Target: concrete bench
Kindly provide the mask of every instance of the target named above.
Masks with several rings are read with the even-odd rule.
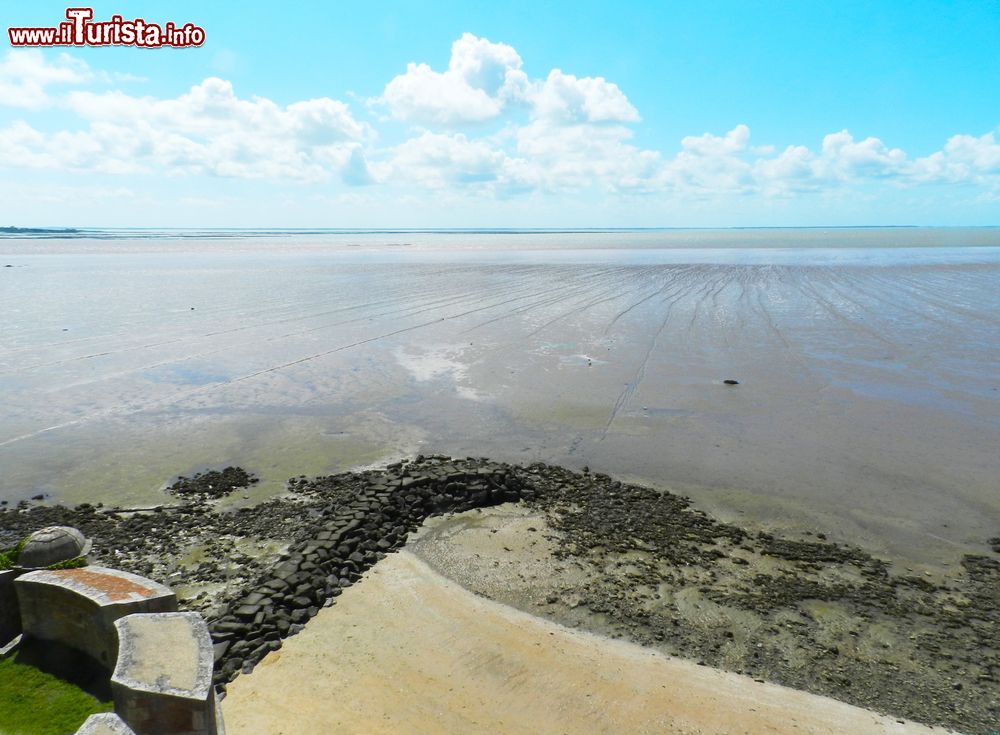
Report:
[[[109,670],[118,658],[118,638],[114,626],[115,621],[124,616],[135,613],[172,612],[177,609],[176,596],[170,589],[151,580],[127,572],[99,567],[86,567],[77,569],[36,571],[21,575],[14,582],[18,599],[22,629],[25,636],[37,639],[62,643],[87,654]]]
[[[213,644],[205,621],[197,613],[169,613],[165,614],[134,614],[118,619],[115,624],[119,641],[117,662],[111,680],[116,713],[139,735],[214,735],[222,729],[212,682],[214,655]]]

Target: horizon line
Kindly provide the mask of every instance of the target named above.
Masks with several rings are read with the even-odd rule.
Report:
[[[287,232],[291,233],[338,232],[394,233],[398,232],[443,234],[452,233],[558,233],[661,231],[777,230],[840,230],[863,229],[985,229],[1000,228],[1000,224],[974,225],[936,225],[897,224],[889,225],[853,224],[849,225],[740,225],[718,226],[565,226],[506,227],[502,226],[445,227],[428,226],[418,227],[401,226],[397,227],[337,227],[315,226],[288,227],[276,226],[230,226],[226,225],[204,226],[106,226],[0,226],[0,234],[68,234],[106,231],[189,232]]]

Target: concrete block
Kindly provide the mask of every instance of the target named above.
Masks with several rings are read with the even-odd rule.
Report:
[[[18,603],[14,581],[21,573],[15,570],[0,571],[0,649],[21,633],[21,623]]]
[[[126,725],[116,713],[103,713],[99,714],[91,715],[76,732],[75,735],[136,735],[133,730]]]
[[[197,613],[168,613],[164,614],[133,614],[117,620],[115,625],[119,639],[119,653],[111,681],[116,713],[139,735],[216,735],[220,730],[212,679],[214,658],[213,644],[205,622]]]
[[[110,670],[118,658],[118,637],[114,628],[115,621],[124,616],[135,613],[170,612],[177,609],[176,596],[169,588],[141,576],[101,567],[86,567],[77,569],[31,572],[20,576],[15,582],[24,635],[32,638],[60,642],[85,653]]]

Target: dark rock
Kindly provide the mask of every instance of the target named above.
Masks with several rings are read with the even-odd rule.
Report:
[[[215,623],[210,627],[214,634],[215,632],[224,633],[230,633],[241,634],[245,632],[247,626],[243,623],[235,621],[220,621]]]
[[[226,641],[214,644],[214,660],[216,664],[224,657],[230,647],[230,642]]]
[[[260,609],[260,605],[242,605],[235,609],[234,614],[243,619],[251,619],[256,616]]]

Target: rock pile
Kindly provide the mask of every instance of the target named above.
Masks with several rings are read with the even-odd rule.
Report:
[[[210,498],[222,497],[237,489],[245,488],[260,481],[257,477],[238,467],[228,466],[221,471],[213,470],[202,473],[197,473],[190,477],[181,476],[169,487],[169,491],[176,495],[199,495]]]

